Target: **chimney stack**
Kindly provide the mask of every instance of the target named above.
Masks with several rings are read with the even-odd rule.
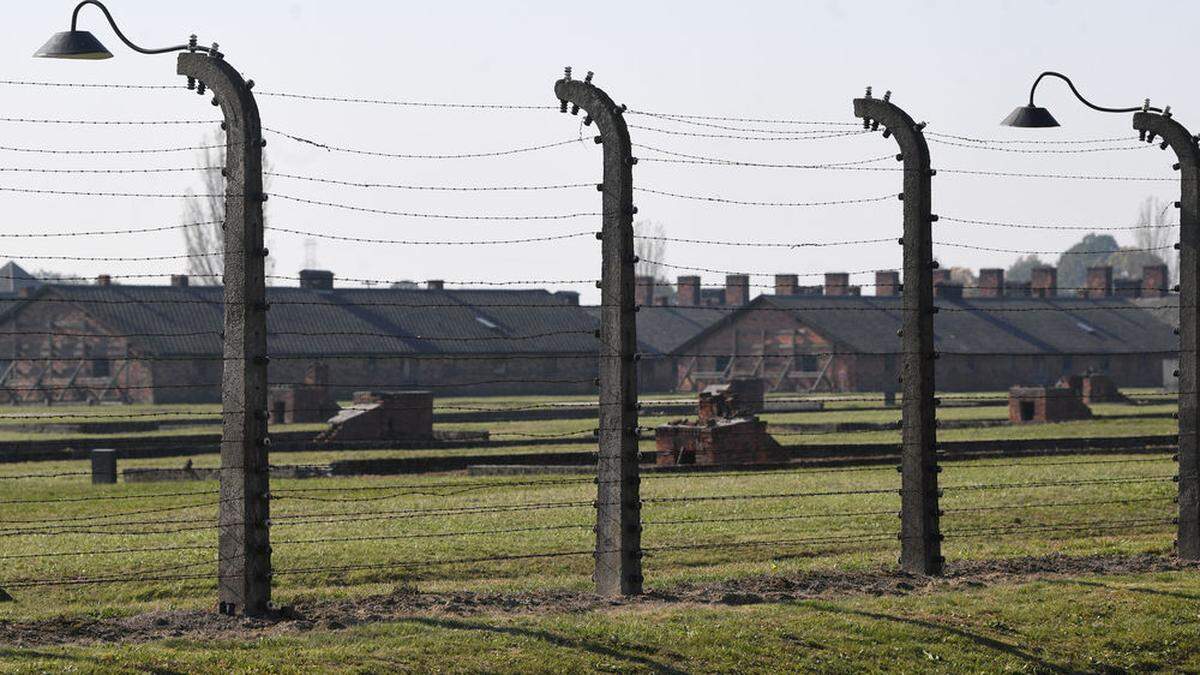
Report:
[[[1163,264],[1143,266],[1142,287],[1141,297],[1165,297],[1170,289],[1168,285],[1169,281],[1169,274],[1167,266]]]
[[[188,275],[171,275],[170,280],[170,285],[173,287],[189,287],[189,279]]]
[[[699,276],[690,275],[677,277],[677,289],[676,304],[679,306],[699,306],[701,293],[700,289],[701,285],[701,280]]]
[[[97,276],[96,281],[97,286],[107,287],[112,285],[112,277],[108,274],[102,274]]]
[[[1037,298],[1044,298],[1055,297],[1057,294],[1057,271],[1055,267],[1049,266],[1035,267],[1031,271],[1031,296]]]
[[[635,277],[635,302],[637,306],[652,306],[653,302],[656,278],[652,276],[639,275]]]
[[[777,274],[775,277],[775,296],[793,296],[799,293],[798,275],[794,274]]]
[[[750,290],[749,287],[750,280],[748,275],[742,274],[726,275],[725,302],[725,306],[741,306],[749,303]]]
[[[1111,266],[1095,266],[1087,268],[1085,289],[1083,292],[1083,297],[1091,299],[1106,298],[1112,296],[1113,284],[1113,270]]]
[[[444,290],[445,286],[444,280],[438,279],[431,280],[426,280],[426,290]]]
[[[553,295],[560,300],[561,300],[564,305],[573,306],[579,306],[580,302],[580,293],[573,291],[556,291]]]
[[[301,288],[313,290],[333,290],[334,284],[334,275],[332,271],[324,270],[315,270],[305,269],[300,271],[299,275]]]
[[[829,272],[825,274],[824,291],[824,295],[829,296],[845,296],[849,294],[849,274],[842,272]]]
[[[1005,271],[1001,268],[986,268],[979,270],[978,285],[976,292],[977,297],[996,298],[1003,297],[1005,292]]]
[[[884,271],[877,271],[875,275],[875,295],[879,297],[890,297],[899,296],[902,291],[899,272],[895,270],[888,270]]]

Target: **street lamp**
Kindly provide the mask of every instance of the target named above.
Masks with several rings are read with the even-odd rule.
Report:
[[[135,51],[145,54],[160,54],[186,50],[212,53],[216,51],[216,46],[210,48],[196,46],[194,36],[189,44],[156,49],[145,49],[131,42],[120,30],[108,9],[102,3],[95,0],[85,0],[77,5],[73,11],[70,30],[54,34],[33,56],[41,58],[73,59],[82,60],[102,60],[112,58],[113,54],[90,32],[77,30],[78,17],[82,8],[87,5],[94,5],[102,11],[116,35],[129,47]]]
[[[1101,112],[1120,113],[1139,112],[1137,111],[1163,113],[1161,109],[1149,106],[1148,98],[1143,106],[1126,108],[1112,108],[1095,105],[1083,97],[1069,78],[1060,73],[1052,71],[1045,71],[1038,76],[1031,87],[1028,105],[1016,107],[1001,123],[1002,125],[1023,128],[1045,128],[1061,126],[1046,108],[1035,106],[1034,101],[1034,96],[1039,83],[1046,77],[1054,77],[1064,81],[1078,100],[1088,107]]]
[[[252,93],[253,81],[247,81],[227,62],[216,46],[199,47],[193,35],[188,44],[156,49],[144,49],[127,40],[104,5],[96,0],[84,0],[74,8],[70,31],[54,34],[34,57],[91,60],[111,59],[112,55],[90,32],[77,30],[78,13],[85,5],[94,5],[102,11],[118,37],[133,50],[144,54],[178,52],[177,73],[188,77],[188,88],[203,94],[207,88],[214,94],[213,105],[222,108],[226,138],[226,164],[223,173],[232,189],[225,193],[223,293],[224,305],[221,468],[220,480],[218,584],[220,612],[230,614],[261,615],[269,611],[271,587],[271,551],[269,543],[269,439],[267,433],[267,376],[266,303],[264,265],[267,252],[263,240],[262,148],[265,144],[257,105]]]
[[[1150,106],[1148,98],[1141,107],[1111,108],[1094,105],[1081,96],[1071,81],[1060,73],[1048,71],[1039,75],[1031,90],[1029,105],[1017,108],[1001,123],[1008,126],[1023,127],[1050,127],[1059,125],[1045,109],[1034,106],[1033,95],[1038,83],[1048,75],[1064,80],[1078,99],[1092,109],[1103,112],[1134,113],[1132,127],[1139,131],[1140,139],[1152,143],[1161,138],[1160,149],[1173,149],[1178,160],[1172,168],[1180,172],[1181,197],[1175,204],[1180,211],[1180,241],[1174,246],[1179,252],[1178,302],[1180,347],[1178,369],[1174,372],[1178,379],[1178,404],[1179,438],[1177,459],[1178,507],[1176,551],[1181,558],[1200,561],[1200,373],[1197,350],[1200,343],[1200,149],[1197,138],[1173,118],[1169,106],[1163,109]]]

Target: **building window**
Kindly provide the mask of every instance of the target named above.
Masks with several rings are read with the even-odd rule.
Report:
[[[819,369],[819,361],[817,355],[813,354],[801,354],[799,357],[799,370],[806,373],[817,372]]]
[[[93,358],[91,364],[92,377],[107,377],[111,376],[111,361],[106,358]]]

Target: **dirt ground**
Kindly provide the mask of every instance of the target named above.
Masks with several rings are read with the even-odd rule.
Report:
[[[251,639],[267,635],[294,634],[316,629],[337,630],[357,625],[392,621],[416,615],[536,614],[582,612],[620,608],[653,608],[681,604],[708,605],[738,605],[806,599],[825,599],[858,595],[902,595],[1058,577],[1153,572],[1200,568],[1200,564],[1160,555],[1079,557],[1051,556],[950,564],[942,577],[922,577],[891,570],[864,572],[815,572],[789,576],[761,576],[716,583],[690,584],[650,591],[638,597],[614,599],[587,593],[560,591],[509,594],[487,593],[424,593],[412,588],[396,588],[392,593],[349,600],[302,602],[264,618],[229,617],[206,611],[163,611],[121,618],[60,618],[30,622],[0,621],[0,644],[25,647],[102,642],[146,642],[169,638],[206,639]]]

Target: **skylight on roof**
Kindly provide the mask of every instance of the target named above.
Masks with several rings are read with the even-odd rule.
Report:
[[[498,330],[499,326],[493,322],[484,317],[476,315],[475,320],[486,327],[492,330]]]
[[[1095,328],[1081,321],[1077,320],[1076,324],[1080,329],[1089,334],[1094,334],[1098,331]]]

